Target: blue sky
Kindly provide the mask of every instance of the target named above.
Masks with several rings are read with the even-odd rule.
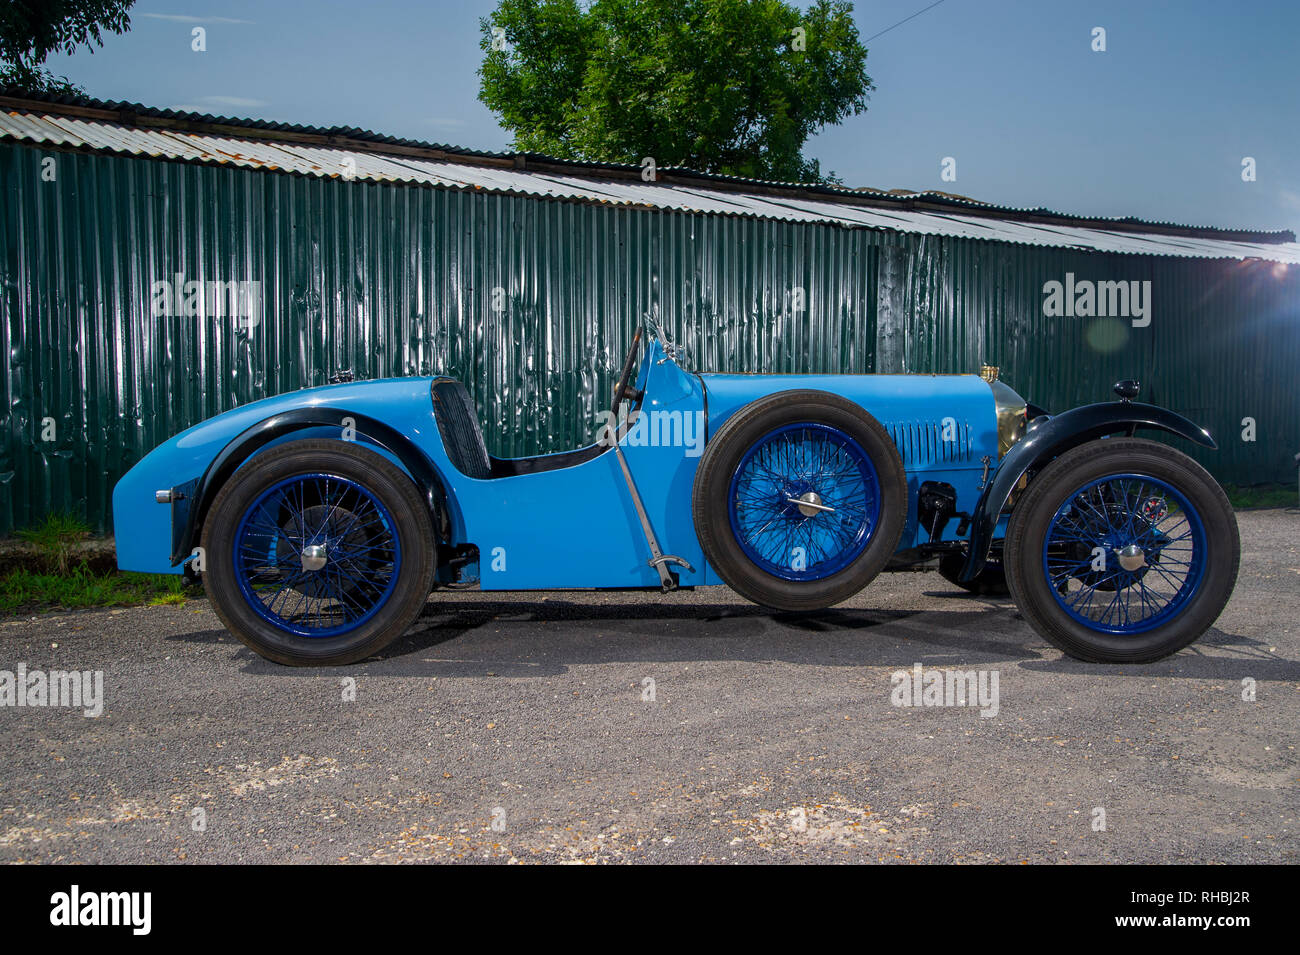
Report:
[[[1300,4],[1285,1],[1135,0],[944,0],[940,4],[869,42],[868,71],[877,85],[867,112],[815,136],[805,149],[852,186],[946,190],[1007,205],[1205,225],[1300,231],[1300,84],[1295,73]],[[478,22],[496,3],[399,0],[141,0],[132,11],[133,30],[94,53],[52,58],[46,65],[85,87],[90,96],[304,124],[357,126],[395,135],[489,150],[508,149],[509,136],[477,98]],[[858,0],[853,14],[864,40],[924,8],[931,0]],[[191,51],[191,29],[207,30],[207,52]],[[940,181],[943,157],[956,159],[956,182]],[[1105,28],[1107,52],[1092,52],[1092,29]],[[1255,158],[1257,181],[1242,182],[1242,159]]]

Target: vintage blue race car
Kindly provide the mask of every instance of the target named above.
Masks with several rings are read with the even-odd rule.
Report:
[[[1136,401],[1137,382],[1116,384],[1118,399],[1051,415],[1025,401],[988,369],[981,375],[749,375],[692,373],[679,366],[677,350],[655,329],[638,364],[643,332],[638,330],[594,444],[570,452],[503,460],[489,454],[465,386],[450,378],[408,378],[336,384],[262,400],[214,417],[170,439],[139,462],[115,487],[113,503],[119,567],[125,570],[200,574],[215,610],[232,633],[265,658],[292,665],[338,665],[372,656],[412,625],[435,587],[475,585],[492,591],[579,588],[675,588],[725,584],[758,604],[788,612],[817,611],[854,596],[888,566],[934,560],[947,578],[969,590],[1008,591],[1037,631],[1068,654],[1090,661],[1141,662],[1166,656],[1194,640],[1216,620],[1232,593],[1239,561],[1238,529],[1226,496],[1202,466],[1166,444],[1133,437],[1138,428],[1165,431],[1213,449],[1210,434],[1176,413]]]

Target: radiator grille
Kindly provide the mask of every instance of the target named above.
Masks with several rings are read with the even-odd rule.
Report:
[[[934,421],[891,422],[884,425],[898,448],[906,469],[920,468],[937,465],[970,463],[973,459],[973,448],[971,428],[968,421],[952,418],[947,418]]]

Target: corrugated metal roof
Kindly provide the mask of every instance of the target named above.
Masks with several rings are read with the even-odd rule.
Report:
[[[1052,222],[1013,221],[989,216],[860,205],[800,196],[779,196],[673,183],[647,183],[589,175],[533,171],[262,138],[245,138],[179,129],[144,128],[54,113],[13,111],[0,114],[0,137],[59,147],[213,164],[225,164],[320,177],[352,178],[588,202],[873,229],[1115,253],[1221,259],[1257,259],[1300,265],[1300,243],[1260,241],[1134,231],[1131,221],[1123,228],[1088,227]]]
[[[128,101],[107,101],[79,95],[36,93],[13,87],[0,87],[0,97],[23,102],[48,104],[48,109],[33,110],[63,115],[73,111],[90,110],[144,119],[157,119],[177,122],[270,131],[285,134],[303,134],[346,137],[381,144],[435,148],[467,156],[491,158],[507,158],[514,154],[470,149],[451,145],[437,144],[378,133],[357,127],[326,127],[207,114],[186,110],[155,107]],[[130,120],[123,120],[123,125],[135,125]]]
[[[0,103],[27,113],[80,116],[129,128],[167,126],[182,131],[240,136],[232,130],[246,130],[256,138],[308,138],[343,147],[356,143],[431,154],[454,161],[510,164],[517,167],[542,165],[588,177],[606,173],[639,175],[640,166],[623,163],[560,158],[532,153],[485,151],[382,134],[358,127],[318,126],[205,114],[123,101],[103,101],[79,95],[31,93],[11,88],[0,88]],[[684,167],[660,166],[661,177],[686,178],[700,185],[714,184],[727,191],[797,190],[801,195],[884,200],[899,208],[966,209],[1001,218],[1054,220],[1062,224],[1164,234],[1171,232],[1236,241],[1274,243],[1295,242],[1295,235],[1287,230],[1248,230],[1192,225],[1131,217],[1083,217],[1041,207],[1017,207],[998,205],[939,190],[855,188],[828,184],[777,182],[717,173],[706,173]]]

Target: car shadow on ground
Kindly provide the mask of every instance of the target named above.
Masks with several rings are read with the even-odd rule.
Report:
[[[616,595],[598,603],[549,596],[545,599],[478,599],[450,604],[432,603],[413,627],[379,655],[348,667],[295,669],[268,662],[238,644],[224,629],[178,634],[167,639],[184,643],[231,643],[244,673],[307,676],[327,672],[406,677],[544,677],[568,672],[571,665],[735,662],[908,668],[918,663],[928,667],[994,668],[1007,665],[1045,673],[1270,681],[1300,681],[1300,662],[1277,656],[1264,641],[1212,628],[1199,641],[1173,657],[1151,664],[1107,665],[1083,663],[1060,655],[1024,622],[1009,599],[944,593],[926,594],[954,598],[951,611],[836,608],[805,614],[776,613],[757,606],[734,603],[620,601]]]

